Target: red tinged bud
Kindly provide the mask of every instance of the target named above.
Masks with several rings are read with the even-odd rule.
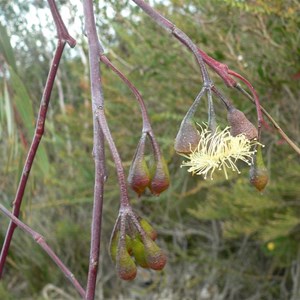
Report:
[[[151,238],[147,237],[143,239],[143,241],[145,249],[145,253],[146,261],[150,268],[154,270],[162,270],[164,267],[167,261],[167,257],[164,253]]]
[[[139,143],[131,165],[128,178],[128,182],[131,187],[139,196],[143,193],[147,186],[149,186],[150,182],[150,177],[149,170],[146,163],[144,154],[145,148],[146,136],[144,133],[141,138]]]
[[[176,137],[174,147],[175,151],[179,153],[189,154],[190,153],[197,148],[200,138],[199,132],[196,128],[194,121],[191,119],[184,119],[182,122],[179,130]]]
[[[136,238],[132,240],[132,245],[133,255],[137,264],[143,268],[149,268],[149,266],[146,260],[145,252],[145,248],[143,242],[138,238]]]
[[[145,219],[141,219],[140,222],[141,227],[142,227],[145,232],[152,240],[156,240],[157,236],[157,232],[156,231]]]
[[[264,164],[262,154],[261,146],[259,144],[257,147],[257,151],[256,155],[254,159],[254,164],[251,166],[250,171],[250,183],[254,186],[255,186],[258,191],[262,191],[264,189],[268,182],[268,171]]]
[[[116,264],[119,277],[124,280],[133,280],[136,276],[137,272],[137,268],[135,263],[129,254],[126,248],[126,247],[119,246],[118,248]]]
[[[164,191],[169,187],[170,180],[169,177],[169,173],[167,165],[163,157],[160,156],[156,162],[152,171],[153,177],[152,175],[151,182],[149,187],[150,189],[152,194],[157,195],[158,195]]]
[[[236,136],[240,134],[244,134],[245,135],[247,139],[251,140],[257,138],[258,134],[256,127],[247,119],[244,113],[239,110],[234,108],[230,108],[227,114],[227,118],[231,128],[230,132],[232,136]]]

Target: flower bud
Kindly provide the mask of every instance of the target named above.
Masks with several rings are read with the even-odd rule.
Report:
[[[257,145],[257,151],[256,155],[254,159],[254,164],[251,166],[250,171],[250,183],[254,186],[255,186],[258,191],[262,191],[264,189],[268,182],[268,173],[267,169],[264,164],[262,154],[261,145]]]
[[[141,219],[140,222],[141,227],[142,227],[148,236],[153,240],[155,240],[157,237],[157,233],[155,229],[144,219]]]
[[[147,237],[143,239],[143,241],[145,249],[145,253],[146,261],[150,268],[154,270],[162,270],[166,264],[167,258],[165,254],[163,252],[151,238]]]
[[[199,132],[197,130],[194,121],[191,119],[184,119],[182,122],[179,130],[176,137],[174,147],[175,151],[179,153],[189,154],[192,151],[197,148],[200,138]]]
[[[109,251],[111,258],[114,263],[116,263],[116,258],[118,246],[120,235],[120,230],[116,231],[111,239],[109,247]],[[132,243],[130,236],[126,235],[126,248],[129,254],[133,253],[132,252],[132,248],[131,241]]]
[[[130,169],[128,177],[128,182],[131,187],[139,196],[143,193],[147,186],[149,186],[150,182],[150,177],[149,170],[146,163],[144,154],[145,148],[146,135],[143,135],[139,143],[132,163]]]
[[[170,180],[169,179],[169,173],[167,165],[163,157],[160,156],[156,162],[156,164],[153,169],[152,172],[153,176],[152,176],[149,188],[150,188],[152,194],[157,195],[158,195],[168,188]]]
[[[114,263],[116,262],[116,258],[117,252],[118,244],[120,233],[118,230],[117,232],[115,232],[110,241],[109,251],[110,255],[111,258]]]
[[[135,262],[140,266],[144,268],[149,268],[149,266],[146,260],[145,252],[145,248],[143,243],[142,242],[139,238],[136,238],[132,240],[132,245],[133,255],[135,259]]]
[[[251,140],[257,138],[258,134],[256,127],[248,120],[243,112],[239,110],[234,108],[230,108],[227,114],[227,118],[231,128],[230,132],[232,136],[236,136],[240,134],[241,134],[245,135],[247,139]]]
[[[117,262],[116,260],[117,271],[120,278],[124,280],[132,280],[136,277],[137,269],[135,264],[133,260],[125,247],[120,246],[118,249],[117,254]]]

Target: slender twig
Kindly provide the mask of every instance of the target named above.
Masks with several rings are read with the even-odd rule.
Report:
[[[115,144],[109,128],[106,119],[105,114],[103,108],[99,107],[96,111],[96,113],[100,125],[111,152],[116,168],[120,192],[120,201],[121,208],[125,208],[129,206],[130,206],[128,193],[126,180],[125,173],[122,163],[122,161]]]
[[[118,75],[129,88],[133,93],[135,95],[138,102],[139,103],[142,115],[143,123],[143,127],[142,131],[145,132],[150,132],[153,130],[152,129],[147,111],[144,101],[139,91],[125,75],[111,63],[111,61],[103,54],[100,55],[100,60],[113,71]]]
[[[77,280],[74,275],[64,264],[55,253],[52,249],[47,243],[42,235],[32,229],[21,221],[4,207],[4,206],[0,204],[0,211],[5,215],[10,218],[13,223],[22,230],[31,236],[41,247],[50,257],[53,261],[61,270],[67,278],[70,281],[81,296],[84,297],[85,293],[85,292],[83,288]]]
[[[273,125],[274,127],[281,136],[296,152],[296,153],[300,155],[300,149],[287,135],[281,128],[279,125],[266,110],[263,106],[260,106],[260,108],[263,113]],[[255,101],[249,93],[242,88],[240,84],[236,84],[236,89],[246,96],[252,103],[255,103]]]
[[[24,166],[18,187],[15,198],[13,202],[13,208],[12,212],[14,216],[18,217],[19,215],[22,202],[29,175],[41,140],[44,133],[45,123],[50,98],[56,74],[66,42],[72,47],[75,47],[76,42],[69,34],[62,20],[55,4],[54,0],[48,0],[52,15],[57,29],[58,41],[57,46],[45,86],[41,102],[34,135]],[[14,231],[16,227],[15,223],[11,222],[10,221],[6,234],[0,257],[0,278],[1,278],[6,259]]]
[[[88,39],[91,89],[93,116],[93,127],[94,135],[93,142],[94,144],[93,153],[95,161],[95,173],[94,196],[93,213],[92,218],[90,254],[88,275],[85,299],[89,300],[93,300],[95,296],[95,291],[100,252],[101,232],[101,223],[102,217],[103,197],[104,183],[106,175],[105,168],[104,138],[103,133],[97,121],[96,109],[103,108],[104,102],[101,83],[101,75],[99,65],[99,60],[100,46],[98,40],[95,23],[92,0],[85,0],[83,3],[85,24],[85,28]]]

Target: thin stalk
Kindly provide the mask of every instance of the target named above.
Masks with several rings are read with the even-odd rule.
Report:
[[[99,61],[98,57],[101,49],[98,40],[95,23],[92,0],[85,0],[83,4],[85,24],[85,28],[88,39],[89,51],[90,79],[91,83],[91,92],[93,112],[93,145],[94,143],[93,153],[95,164],[95,173],[94,196],[91,231],[91,240],[89,264],[87,283],[85,298],[87,300],[93,300],[95,297],[95,293],[99,261],[101,236],[101,227],[103,200],[104,183],[106,175],[105,168],[104,137],[97,120],[96,109],[104,106],[104,102],[101,81],[101,74],[99,66]]]
[[[37,243],[50,257],[53,261],[60,269],[66,277],[73,285],[74,287],[80,295],[80,296],[84,297],[85,293],[84,289],[83,288],[77,280],[74,275],[64,264],[55,253],[52,249],[47,243],[42,235],[32,229],[21,221],[4,207],[4,206],[0,204],[0,211],[5,215],[10,218],[12,223],[14,223],[16,227],[18,227],[26,233],[30,235]]]
[[[128,194],[126,178],[121,158],[115,144],[109,128],[107,122],[104,112],[102,108],[98,108],[96,112],[100,126],[102,130],[106,140],[108,143],[116,168],[116,171],[118,179],[119,186],[120,192],[120,201],[121,209],[125,208],[130,207],[129,198]]]
[[[287,135],[281,128],[279,125],[266,110],[263,106],[260,105],[260,108],[262,112],[268,119],[273,125],[274,127],[284,140],[290,145],[292,149],[294,149],[296,153],[300,155],[300,149]],[[251,95],[240,86],[240,84],[236,84],[236,89],[246,96],[251,102],[255,104],[255,101]]]
[[[100,55],[100,60],[114,72],[118,75],[134,94],[140,106],[143,122],[143,127],[142,132],[147,132],[152,131],[152,129],[147,111],[144,101],[140,93],[137,89],[132,83],[120,70],[115,67],[107,57],[103,54]]]
[[[211,89],[207,89],[208,105],[208,125],[209,129],[213,132],[215,132],[217,127],[216,118],[213,103],[212,94]]]
[[[212,90],[220,99],[224,104],[225,105],[227,110],[230,110],[233,106],[233,105],[230,100],[226,97],[214,86],[213,85]]]
[[[203,87],[199,93],[198,94],[193,103],[190,107],[183,120],[187,120],[191,119],[194,115],[199,105],[201,99],[206,90],[207,89]]]
[[[54,82],[62,55],[66,42],[71,46],[75,46],[76,42],[69,34],[62,20],[55,4],[54,0],[48,0],[52,15],[57,29],[58,41],[53,60],[51,65],[41,101],[40,107],[36,124],[36,128],[32,142],[26,158],[21,176],[13,204],[12,214],[18,218],[20,211],[21,205],[29,176],[40,142],[44,133],[45,122],[49,103]],[[2,247],[0,257],[0,278],[1,278],[11,242],[16,225],[11,221],[10,221],[6,234],[3,246]]]

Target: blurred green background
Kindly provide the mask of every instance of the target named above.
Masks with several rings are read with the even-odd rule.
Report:
[[[242,175],[230,174],[230,180],[216,174],[213,181],[192,176],[180,167],[182,159],[173,151],[173,142],[182,119],[201,87],[201,77],[193,56],[169,34],[155,24],[129,1],[95,1],[97,26],[108,57],[133,81],[145,99],[155,133],[168,164],[171,176],[171,187],[157,198],[147,193],[139,199],[130,191],[131,199],[136,211],[150,221],[159,233],[158,244],[168,252],[168,263],[164,271],[158,273],[140,269],[135,282],[123,282],[118,279],[107,250],[109,238],[118,212],[119,193],[114,166],[107,147],[107,164],[109,178],[105,186],[105,196],[102,237],[101,266],[97,288],[97,299],[210,299],[215,300],[300,299],[300,172],[299,157],[274,130],[263,130],[264,158],[270,174],[270,183],[262,194],[248,184],[248,168],[241,166]],[[94,170],[92,155],[92,118],[90,100],[87,41],[83,33],[83,20],[81,3],[59,0],[58,5],[71,34],[78,40],[75,49],[66,47],[52,94],[44,137],[32,170],[22,206],[21,219],[42,235],[84,286],[88,267]],[[166,0],[150,2],[191,37],[200,48],[216,59],[248,78],[258,91],[262,104],[296,144],[300,145],[300,90],[300,1],[268,0],[243,1]],[[13,200],[26,155],[33,133],[40,100],[56,42],[55,31],[46,1],[0,1],[0,202],[8,208]],[[11,247],[3,279],[0,283],[0,299],[78,299],[76,292],[54,264],[32,239],[17,228]],[[142,123],[138,105],[128,88],[107,67],[101,66],[107,118],[127,173],[141,133]],[[216,75],[210,72],[217,86],[255,123],[255,107],[241,95],[225,87]],[[222,104],[215,98],[218,124],[226,126],[226,113]],[[9,220],[0,214],[0,243],[2,243]],[[196,114],[200,123],[207,120],[205,102]]]

